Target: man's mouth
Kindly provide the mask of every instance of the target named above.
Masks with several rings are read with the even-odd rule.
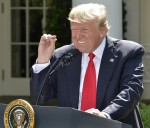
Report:
[[[78,41],[79,44],[85,44],[87,42],[83,41]]]

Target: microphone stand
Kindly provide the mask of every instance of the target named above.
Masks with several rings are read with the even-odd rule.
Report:
[[[58,59],[56,60],[52,66],[51,66],[46,74],[46,76],[44,78],[43,82],[42,82],[40,91],[36,101],[36,105],[38,105],[40,98],[44,88],[45,88],[46,84],[46,83],[53,73],[56,71],[55,68],[57,66],[57,62],[58,64],[59,62],[64,55],[63,55]],[[53,69],[54,69],[54,70],[53,71]]]
[[[69,65],[72,60],[78,55],[79,55],[79,54],[78,50],[74,50],[74,51],[71,52],[73,53],[69,53],[69,52],[64,54],[54,62],[52,66],[50,66],[50,67],[45,77],[44,76],[44,81],[42,82],[40,91],[36,101],[36,105],[38,105],[40,98],[44,88],[45,88],[47,80],[50,78],[53,73],[61,67],[63,67],[65,65]]]

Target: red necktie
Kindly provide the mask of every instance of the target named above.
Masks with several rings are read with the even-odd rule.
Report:
[[[88,65],[85,76],[83,86],[82,94],[81,109],[82,110],[84,111],[91,108],[96,108],[96,75],[94,63],[93,62],[93,58],[96,56],[92,53],[90,53],[89,56],[90,59]]]

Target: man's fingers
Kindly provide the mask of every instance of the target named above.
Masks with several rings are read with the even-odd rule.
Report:
[[[56,35],[47,34],[43,34],[41,37],[41,39],[45,40],[49,39],[53,40],[57,40]]]
[[[40,44],[44,44],[44,46],[46,42],[46,45],[50,45],[52,43],[53,44],[54,43],[55,45],[56,39],[57,41],[56,35],[47,34],[43,34],[41,37]]]
[[[50,35],[48,34],[47,38],[48,38],[50,42],[55,42],[57,40],[56,35]]]
[[[101,112],[97,109],[93,108],[86,110],[85,112],[98,116],[105,118],[107,117]]]

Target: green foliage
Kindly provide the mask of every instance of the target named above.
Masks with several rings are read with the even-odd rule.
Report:
[[[144,128],[150,128],[150,105],[147,105],[143,103],[140,103],[140,111],[142,119],[144,126]]]
[[[57,40],[56,45],[57,48],[66,44],[70,44],[71,43],[71,39],[70,24],[67,18],[68,18],[69,13],[72,6],[72,4],[71,0],[53,0],[52,2],[51,0],[51,5],[49,5],[49,8],[47,12],[47,16],[46,18],[47,20],[45,29],[46,31],[46,33],[51,33],[49,34],[55,35],[57,36]]]

